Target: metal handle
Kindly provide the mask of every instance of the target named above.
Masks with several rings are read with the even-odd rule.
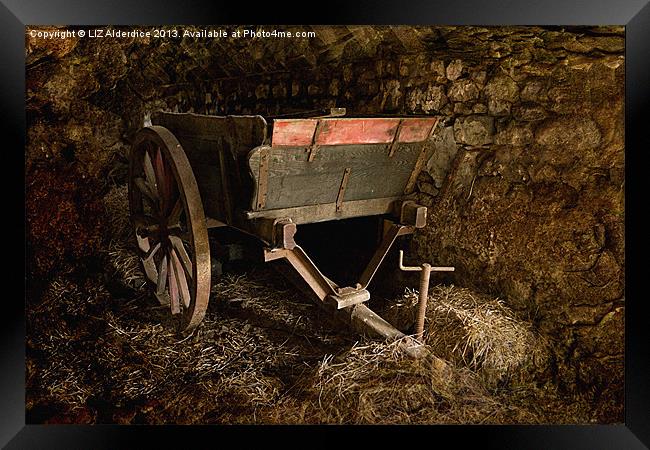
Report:
[[[403,266],[403,250],[399,250],[399,268],[404,271],[419,271],[423,270],[424,264],[426,264],[430,267],[430,271],[439,272],[451,272],[455,271],[455,267],[449,266],[430,266],[429,264],[425,263],[421,266]]]

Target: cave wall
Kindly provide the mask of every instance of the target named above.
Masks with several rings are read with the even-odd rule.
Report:
[[[457,267],[452,282],[500,296],[556,341],[557,356],[554,371],[558,381],[570,388],[622,381],[624,288],[624,35],[623,27],[296,27],[316,32],[316,37],[305,39],[88,39],[44,40],[26,36],[28,136],[26,154],[28,265],[33,280],[45,280],[58,271],[86,265],[102,253],[105,217],[98,204],[111,183],[125,182],[128,143],[150,113],[158,109],[214,114],[260,114],[268,116],[333,107],[347,107],[349,114],[432,114],[444,118],[434,142],[435,152],[418,181],[418,200],[430,207],[429,225],[414,238],[413,247],[420,258]]]

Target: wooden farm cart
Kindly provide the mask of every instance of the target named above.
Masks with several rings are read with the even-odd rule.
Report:
[[[222,117],[191,114],[157,113],[152,116],[152,125],[139,130],[134,142],[130,158],[129,197],[131,216],[144,269],[160,302],[170,305],[171,313],[179,318],[181,331],[190,331],[200,323],[206,311],[211,287],[211,267],[208,228],[229,226],[257,237],[263,244],[264,261],[286,259],[310,287],[321,305],[339,315],[358,331],[387,338],[397,338],[405,336],[363,304],[370,298],[367,288],[379,266],[398,236],[409,234],[425,225],[427,208],[405,198],[413,192],[416,179],[428,157],[429,141],[436,127],[437,118],[360,118],[332,117],[274,120],[270,127],[262,116],[232,116]],[[356,285],[342,288],[324,275],[294,239],[297,225],[356,217],[379,215],[390,217],[392,222]]]

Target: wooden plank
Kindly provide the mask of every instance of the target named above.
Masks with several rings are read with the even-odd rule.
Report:
[[[217,116],[185,113],[157,112],[152,115],[152,124],[167,127],[174,135],[179,134],[196,136],[208,140],[232,139],[240,143],[241,147],[250,149],[261,144],[266,139],[267,125],[265,119],[260,115],[224,116]]]
[[[205,214],[224,222],[227,222],[225,207],[223,200],[223,191],[219,166],[215,165],[192,165],[194,174],[199,190]]]
[[[252,211],[246,211],[246,219],[269,218],[291,218],[293,222],[297,224],[312,223],[356,217],[390,214],[395,214],[395,202],[399,201],[402,197],[393,197],[389,198],[383,198],[366,200],[346,201],[345,206],[341,211],[337,212],[336,207],[336,202],[325,204],[296,207],[270,210]]]
[[[315,140],[315,144],[322,145],[368,144],[387,143],[391,143],[397,130],[400,119],[324,119],[318,135]]]
[[[179,140],[189,160],[192,165],[196,164],[219,165],[218,148],[223,146],[221,141],[212,139],[205,139],[199,136],[180,133],[179,131],[173,134]]]
[[[275,119],[273,127],[272,140],[272,144],[276,146],[305,146],[311,144],[318,120],[313,119],[295,120]]]
[[[422,143],[404,143],[391,159],[384,144],[366,145],[327,146],[320,148],[313,162],[308,162],[308,154],[305,147],[271,148],[265,209],[274,209],[331,203],[335,203],[341,182],[341,173],[346,167],[351,169],[345,196],[346,201],[391,197],[403,195],[404,188],[420,154]],[[259,180],[260,148],[254,150],[249,157],[249,165],[254,178]],[[252,210],[260,209],[255,205],[250,205]]]
[[[188,114],[159,113],[152,116],[152,122],[169,128],[183,145],[195,173],[206,213],[218,220],[230,223],[236,218],[228,216],[238,209],[271,210],[317,206],[319,213],[304,215],[304,220],[331,220],[345,217],[351,202],[392,198],[400,198],[422,167],[424,141],[435,127],[437,118],[338,118],[278,120],[274,122],[274,141],[295,145],[261,146],[266,137],[266,123],[261,116],[235,116],[223,117]],[[341,184],[341,171],[347,168],[351,169],[345,190],[345,211],[336,211],[337,198]],[[260,171],[262,148],[268,148],[268,179],[259,179],[267,170]],[[350,217],[385,213],[384,206],[364,212],[352,211]],[[388,144],[400,142],[391,159]],[[260,180],[266,193],[262,192],[261,203],[257,200]],[[309,161],[309,148],[318,148],[318,152],[312,152],[313,160]],[[228,190],[231,194],[230,204],[223,200]],[[321,205],[332,205],[332,211]],[[221,172],[229,178],[224,181]],[[236,216],[239,224],[242,216]]]

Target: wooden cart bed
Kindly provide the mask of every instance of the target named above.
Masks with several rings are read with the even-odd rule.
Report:
[[[290,217],[298,224],[389,213],[395,201],[412,192],[418,175],[426,162],[429,148],[426,144],[435,129],[437,118],[339,118],[287,119],[273,121],[271,130],[262,116],[209,116],[193,114],[157,113],[152,118],[152,123],[169,129],[178,139],[185,151],[195,174],[207,216],[230,225],[240,225],[243,219]]]

